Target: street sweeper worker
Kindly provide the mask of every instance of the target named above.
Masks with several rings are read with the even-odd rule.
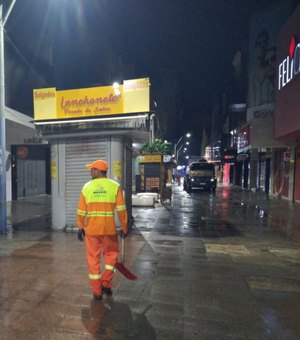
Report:
[[[94,296],[94,300],[102,300],[102,294],[112,295],[112,281],[114,274],[114,266],[118,258],[119,249],[117,229],[115,223],[115,210],[120,221],[122,237],[126,237],[128,230],[128,221],[127,212],[121,188],[117,182],[106,177],[108,166],[107,162],[103,160],[97,160],[92,163],[85,166],[91,171],[92,180],[88,182],[83,186],[78,205],[77,214],[78,238],[81,242],[85,239],[89,278]],[[105,270],[101,274],[101,255],[105,262],[104,265]]]

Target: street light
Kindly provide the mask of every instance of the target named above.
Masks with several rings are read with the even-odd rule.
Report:
[[[150,144],[154,143],[154,138],[155,140],[154,133],[154,119],[155,115],[156,114],[152,113],[150,115],[150,130],[149,128],[150,132],[149,139]]]
[[[185,145],[189,145],[189,144],[188,140],[187,142],[184,143],[186,144],[182,144],[177,151],[176,155],[175,156],[177,160],[178,160],[180,153],[183,147],[184,153],[187,149],[187,148],[183,146]]]
[[[0,5],[0,127],[1,159],[0,165],[1,185],[0,191],[1,201],[1,229],[2,233],[7,233],[7,211],[6,204],[7,206],[6,197],[6,139],[5,104],[5,82],[4,49],[4,28],[8,18],[15,4],[16,0],[13,0],[10,5],[6,15],[3,19],[3,4]]]
[[[192,134],[188,133],[185,135],[181,136],[175,145],[174,150],[175,157],[177,160],[177,148],[180,143],[184,137],[189,138],[192,136],[190,135]]]

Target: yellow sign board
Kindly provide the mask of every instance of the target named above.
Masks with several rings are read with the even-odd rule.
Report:
[[[119,85],[98,87],[58,91],[54,88],[36,89],[33,91],[34,105],[34,120],[65,119],[101,116],[106,115],[127,114],[141,112],[149,112],[150,106],[149,93],[149,78],[125,80],[123,85]]]
[[[51,161],[51,178],[52,180],[57,178],[57,166],[56,161],[52,160],[54,161]]]
[[[144,79],[125,80],[123,85],[124,95],[124,112],[148,112],[150,104],[149,103],[150,97],[149,82],[149,78],[142,78]]]
[[[162,160],[162,155],[160,154],[148,154],[146,155],[142,155],[138,156],[138,162],[141,163],[160,163]]]
[[[123,165],[122,161],[118,160],[114,160],[113,163],[113,177],[122,178],[123,176]]]
[[[34,104],[34,110],[35,114],[37,112],[39,116],[43,117],[47,117],[47,119],[56,119],[56,88],[48,88],[46,89],[37,89],[33,90]]]
[[[116,91],[113,86],[108,86],[104,87],[99,87],[84,89],[79,89],[63,91],[58,91],[56,105],[57,117],[58,119],[65,118],[74,118],[107,114],[115,114],[123,112],[123,95],[122,86]]]

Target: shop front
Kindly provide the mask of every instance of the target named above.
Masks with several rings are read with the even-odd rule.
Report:
[[[300,95],[299,97],[300,89],[300,28],[299,24],[300,16],[300,6],[298,6],[282,29],[279,35],[277,47],[277,82],[275,102],[275,137],[285,143],[286,147],[278,151],[275,158],[275,168],[276,176],[274,184],[275,193],[290,200],[296,201],[300,201],[300,127]]]
[[[234,184],[234,180],[236,172],[236,155],[237,151],[236,148],[225,148],[223,151],[222,155],[223,173],[222,177],[223,179],[223,185],[227,185]]]
[[[6,197],[7,201],[15,200],[20,198],[33,196],[50,193],[50,178],[48,169],[49,159],[49,147],[45,141],[38,134],[32,122],[32,118],[10,108],[5,107],[6,129]]]
[[[274,103],[261,105],[247,110],[247,118],[251,125],[250,133],[251,143],[252,176],[253,180],[253,188],[255,183],[256,190],[272,194],[276,194],[275,186],[276,178],[276,155],[282,151],[280,150],[286,150],[286,143],[275,138],[274,125]]]
[[[149,137],[149,92],[149,79],[137,79],[130,81],[124,81],[124,85],[92,88],[62,91],[57,91],[53,89],[44,89],[34,90],[35,108],[35,124],[43,138],[48,140],[51,147],[51,180],[52,202],[52,228],[58,230],[76,228],[76,213],[79,196],[83,185],[91,179],[90,174],[85,165],[97,159],[104,159],[109,163],[108,177],[118,182],[123,190],[129,218],[132,217],[132,206],[131,202],[132,192],[132,142],[145,143]]]
[[[237,132],[237,150],[235,178],[235,184],[243,187],[244,188],[249,188],[249,179],[250,157],[250,126],[251,125],[247,124],[240,128]]]
[[[278,55],[278,50],[276,46],[280,31],[287,20],[289,16],[291,7],[288,1],[281,1],[275,6],[268,6],[254,13],[250,20],[249,33],[248,74],[247,115],[247,123],[250,127],[250,142],[248,151],[242,150],[249,154],[249,189],[264,192],[271,195],[278,195],[278,185],[280,190],[281,185],[276,184],[279,179],[277,162],[279,162],[278,154],[288,151],[289,145],[284,140],[276,138],[274,128],[275,116],[274,112],[277,102],[275,105],[275,95],[277,84],[277,69],[276,62]],[[280,124],[286,124],[283,120]],[[285,196],[285,192],[280,193]]]
[[[174,167],[174,163],[171,162],[171,157],[160,153],[156,154],[142,154],[138,156],[139,170],[140,175],[137,184],[137,192],[154,192],[159,194],[162,201],[167,200],[171,201],[172,197],[172,170]]]

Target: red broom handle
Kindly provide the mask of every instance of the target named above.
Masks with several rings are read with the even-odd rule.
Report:
[[[124,263],[124,254],[125,248],[124,250],[125,246],[125,239],[123,235],[122,234],[121,241],[121,262]]]

